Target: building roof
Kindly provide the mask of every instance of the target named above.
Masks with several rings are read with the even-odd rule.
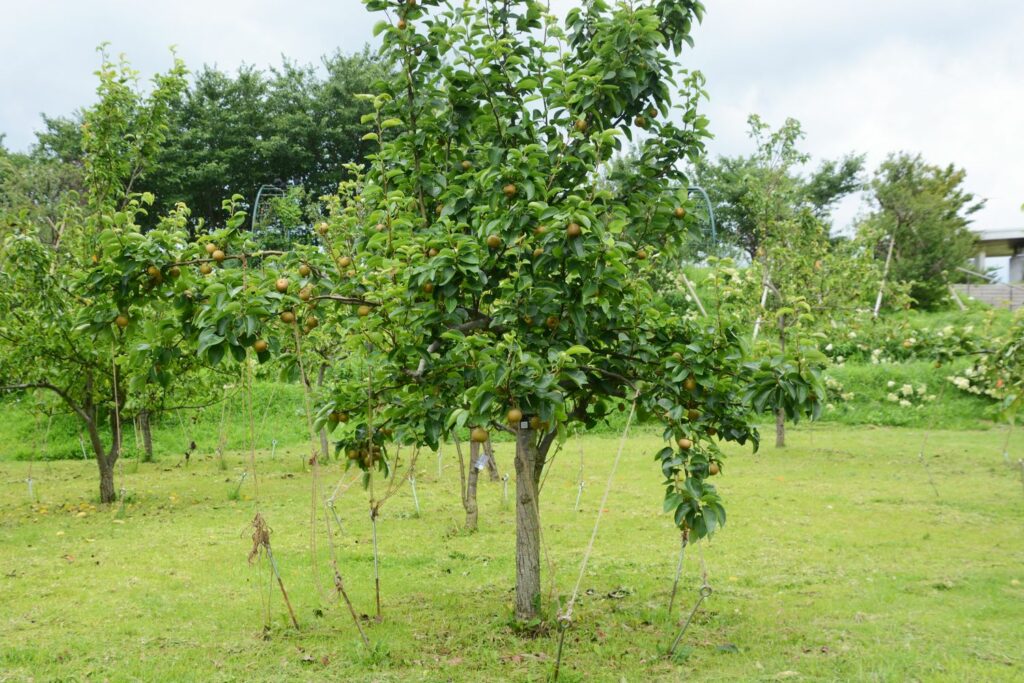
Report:
[[[976,246],[978,251],[984,251],[987,256],[1011,256],[1024,249],[1024,228],[1015,228],[1013,229],[989,230],[979,230],[973,231],[977,236],[978,240]]]

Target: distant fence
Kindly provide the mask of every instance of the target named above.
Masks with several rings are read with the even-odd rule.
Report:
[[[1024,306],[1024,287],[1019,285],[1003,284],[956,284],[952,286],[960,297],[969,297],[994,307],[1015,310]]]

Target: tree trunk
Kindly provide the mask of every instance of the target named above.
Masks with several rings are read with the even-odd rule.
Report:
[[[105,448],[102,442],[97,425],[97,417],[96,412],[92,410],[90,419],[85,422],[90,441],[98,467],[100,476],[100,502],[105,504],[115,502],[116,496],[114,485],[114,465],[119,454],[119,443],[120,439],[119,426],[112,416],[110,425],[112,438],[112,443],[109,453]]]
[[[478,527],[478,515],[477,492],[479,474],[480,470],[477,465],[480,452],[480,444],[475,441],[470,441],[470,448],[469,469],[466,489],[464,501],[464,506],[466,513],[466,518],[465,527],[467,531],[476,531]]]
[[[541,590],[540,575],[540,526],[536,479],[537,450],[534,445],[534,430],[520,427],[517,432],[515,461],[516,479],[516,579],[515,616],[518,620],[527,621],[535,619],[538,614]]]
[[[100,454],[97,459],[100,475],[100,502],[105,504],[115,502],[116,498],[116,494],[114,484],[114,461]]]
[[[150,418],[150,414],[148,410],[142,410],[139,414],[139,421],[143,439],[144,454],[143,459],[146,462],[152,462],[154,458]]]
[[[486,464],[491,482],[496,482],[500,480],[500,477],[494,456],[493,443],[489,438],[485,443],[483,448],[486,458]]]

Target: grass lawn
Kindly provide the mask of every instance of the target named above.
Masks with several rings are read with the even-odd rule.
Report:
[[[480,532],[464,535],[454,453],[445,450],[441,479],[433,453],[422,458],[417,482],[422,514],[416,517],[408,487],[386,503],[379,524],[385,621],[364,624],[374,649],[363,648],[344,607],[318,593],[310,566],[310,474],[301,467],[303,448],[293,447],[259,454],[258,497],[251,477],[243,483],[238,501],[231,495],[244,468],[242,453],[231,453],[225,472],[209,457],[180,468],[169,458],[153,464],[125,463],[122,481],[132,499],[123,512],[94,506],[98,475],[91,461],[0,462],[0,680],[192,680],[541,681],[550,678],[556,639],[518,635],[510,626],[514,523],[512,508],[503,506],[501,485],[482,481]],[[652,456],[660,440],[650,431],[631,437],[611,493],[565,646],[563,681],[793,680],[986,681],[1024,680],[1024,491],[1020,471],[1002,460],[1003,429],[932,433],[926,459],[938,496],[917,456],[923,432],[907,429],[821,426],[792,429],[788,449],[732,449],[719,485],[730,513],[729,524],[702,550],[714,592],[697,615],[674,662],[662,654],[694,602],[699,582],[699,550],[689,547],[675,615],[665,613],[680,538],[661,508],[661,482]],[[544,577],[547,615],[571,592],[618,442],[613,436],[582,439],[585,487],[579,512],[574,510],[580,456],[578,442],[570,442],[554,463],[541,496],[547,558]],[[373,613],[372,547],[365,492],[356,484],[337,498],[344,529],[334,540],[350,594],[360,613]],[[271,592],[272,627],[266,639],[261,635],[269,580],[265,563],[249,566],[247,525],[258,508],[270,522],[274,552],[302,629],[293,631],[278,592]],[[320,534],[318,562],[325,592],[328,588],[326,536]],[[322,471],[325,488],[350,478],[335,464]],[[497,444],[499,464],[510,471],[511,443]],[[1017,431],[1010,455],[1024,457],[1024,431]],[[25,481],[31,465],[38,503],[31,502]]]

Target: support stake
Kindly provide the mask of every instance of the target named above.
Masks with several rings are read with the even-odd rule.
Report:
[[[413,498],[415,510],[417,517],[421,516],[420,515],[420,507],[416,487],[416,483],[415,476],[410,476],[410,480],[411,490]]]
[[[377,527],[376,521],[377,515],[376,508],[371,507],[370,517],[372,528],[372,535],[374,559],[374,573],[376,600],[376,620],[379,624],[382,620],[381,596],[380,585],[379,556],[378,548]]]
[[[265,549],[270,563],[290,615],[293,625],[296,630],[300,629],[297,619],[284,586],[283,581],[268,543]]]
[[[684,529],[681,533],[681,543],[678,564],[668,606],[668,614],[672,614],[674,602],[677,592],[684,560],[684,555],[688,540],[688,532]]]

